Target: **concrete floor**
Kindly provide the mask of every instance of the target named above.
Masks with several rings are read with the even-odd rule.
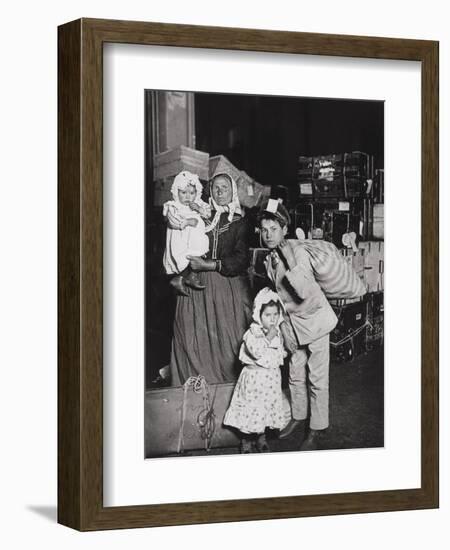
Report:
[[[319,450],[382,447],[384,443],[384,366],[383,347],[356,357],[352,362],[342,363],[330,363],[330,427],[322,434],[319,444]],[[289,438],[284,440],[279,440],[275,432],[266,435],[272,452],[298,451],[304,437],[304,430],[300,429]],[[188,456],[195,456],[239,453],[239,447],[212,449],[207,452],[203,450],[184,452]]]

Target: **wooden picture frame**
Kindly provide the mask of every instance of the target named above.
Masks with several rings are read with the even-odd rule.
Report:
[[[58,34],[58,160],[58,302],[58,522],[82,531],[107,529],[174,525],[433,508],[438,506],[438,133],[438,43],[432,41],[317,34],[90,19],[82,19],[60,26]],[[102,49],[105,42],[347,57],[420,61],[422,71],[422,260],[421,457],[421,488],[415,489],[219,501],[110,507],[103,506],[103,440],[102,339],[103,307],[102,284],[103,269],[102,256]]]

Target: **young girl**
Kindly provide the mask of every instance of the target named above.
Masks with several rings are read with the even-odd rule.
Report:
[[[224,424],[235,427],[242,432],[241,453],[249,453],[252,449],[252,441],[256,442],[257,451],[266,452],[270,450],[265,437],[265,428],[278,429],[284,428],[289,421],[289,405],[282,392],[280,367],[286,355],[279,327],[282,317],[282,306],[277,294],[269,289],[264,287],[257,295],[254,302],[253,315],[253,321],[250,327],[244,335],[239,357],[244,366],[237,382],[230,405],[224,417]]]
[[[182,295],[188,295],[185,288],[184,283],[194,289],[201,290],[205,288],[200,282],[197,274],[190,269],[188,255],[201,256],[208,252],[209,246],[209,241],[205,233],[205,224],[202,218],[209,218],[211,214],[211,209],[209,205],[201,200],[202,186],[198,176],[187,171],[182,171],[175,177],[171,190],[173,199],[163,204],[163,214],[166,218],[170,212],[172,219],[176,220],[175,224],[167,225],[166,246],[163,259],[163,264],[167,274],[176,274],[169,283]]]

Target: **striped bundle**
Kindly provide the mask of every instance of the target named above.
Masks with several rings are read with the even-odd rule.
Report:
[[[300,241],[302,246],[308,253],[315,278],[327,298],[334,299],[347,299],[360,297],[366,293],[365,286],[353,268],[340,253],[336,247],[331,242],[320,240],[304,240]]]

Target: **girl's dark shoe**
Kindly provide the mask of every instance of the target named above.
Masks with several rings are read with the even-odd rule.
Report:
[[[248,454],[252,452],[252,443],[251,439],[247,438],[242,438],[241,442],[240,453],[243,454]]]
[[[266,452],[270,452],[270,448],[267,442],[265,434],[261,434],[258,438],[256,443],[256,447],[258,451],[262,453]]]

